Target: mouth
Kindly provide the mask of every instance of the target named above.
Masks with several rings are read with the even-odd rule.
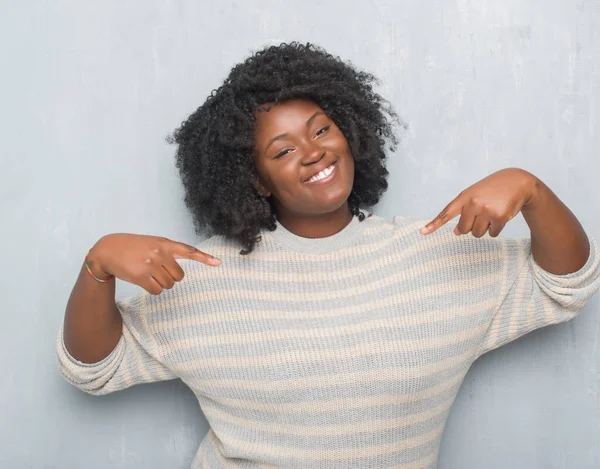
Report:
[[[324,183],[328,182],[334,178],[337,171],[337,161],[303,182],[306,184]]]

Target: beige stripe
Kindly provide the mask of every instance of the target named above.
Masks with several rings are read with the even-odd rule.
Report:
[[[134,359],[134,363],[129,363],[126,356],[118,368],[123,368],[123,366],[127,366],[127,370],[133,370],[138,376],[131,375],[131,384],[136,384],[142,382],[149,382],[153,381],[152,377],[147,368],[145,359],[141,353],[148,353],[144,351],[130,332],[130,334],[126,343],[126,353],[130,353]]]
[[[306,301],[307,297],[306,293],[275,293],[251,291],[235,289],[230,289],[213,292],[204,292],[192,294],[181,300],[180,308],[191,307],[200,311],[204,302],[209,301],[224,300],[229,301],[233,298],[237,298],[237,303],[241,303],[245,300],[267,301],[276,299],[288,302],[299,301]],[[438,295],[472,290],[474,286],[483,287],[496,283],[499,279],[495,273],[477,279],[476,284],[473,279],[455,280],[446,283],[435,285],[416,286],[413,290],[406,291],[394,296],[396,299],[400,298],[405,302],[410,300],[414,301],[425,298]],[[196,316],[188,318],[160,320],[151,325],[153,330],[157,332],[185,327],[202,322],[211,312],[207,312],[200,317]],[[364,286],[340,291],[311,295],[310,299],[314,301],[321,301],[327,299],[346,298],[350,295],[357,296],[370,293]],[[351,311],[357,311],[364,310],[367,305],[352,307],[344,306],[337,308],[317,310],[320,318],[328,317],[327,311],[331,312],[330,316],[346,315]],[[399,274],[373,284],[374,291],[389,284],[405,281],[408,276],[403,273]],[[161,312],[173,308],[173,302],[168,300],[159,300],[152,309]],[[284,311],[282,317],[293,313],[293,306],[289,305],[292,311]],[[391,306],[398,304],[391,301],[386,303],[387,299],[382,303]],[[228,316],[226,311],[218,311],[223,318]],[[307,315],[316,313],[307,310]]]
[[[417,396],[410,394],[382,394],[370,396],[360,396],[327,400],[320,400],[316,402],[296,402],[276,403],[272,402],[264,403],[246,399],[241,399],[219,396],[218,401],[219,405],[246,410],[250,410],[271,412],[275,408],[281,412],[295,412],[300,413],[326,411],[334,411],[341,408],[348,409],[358,409],[371,406],[386,405],[399,405],[411,403],[417,400],[423,400],[439,396],[451,388],[460,386],[464,378],[465,373],[459,373],[437,384],[419,392]],[[212,401],[203,399],[201,396],[197,396],[201,404],[202,409],[213,406]],[[451,361],[445,360],[445,367],[449,368],[461,361],[453,357]],[[463,360],[470,358],[470,351],[459,356]]]
[[[450,317],[452,318],[469,316],[476,313],[484,311],[497,303],[497,298],[492,298],[473,304],[468,307],[462,306],[434,310],[426,313],[419,311],[400,311],[402,304],[395,298],[387,297],[360,305],[352,305],[347,308],[333,308],[319,310],[319,318],[324,318],[342,316],[348,316],[361,312],[368,318],[370,312],[377,312],[383,309],[398,308],[399,320],[414,325],[435,321]],[[216,313],[209,313],[188,318],[175,318],[165,321],[157,322],[153,329],[158,332],[165,332],[171,329],[184,329],[201,325],[222,325],[229,322],[235,323],[239,321],[239,317],[245,315],[262,320],[286,318],[291,312],[280,310],[242,310],[234,312],[220,311]],[[399,296],[405,302],[418,300],[421,296],[412,296],[407,298]],[[418,294],[420,290],[416,290],[414,294]],[[197,337],[193,337],[195,345]]]
[[[172,378],[163,365],[155,359],[152,353],[157,354],[158,346],[156,342],[155,337],[152,333],[149,333],[148,320],[148,316],[149,297],[146,295],[141,298],[143,311],[138,316],[142,330],[138,332],[141,334],[141,338],[152,342],[148,346],[149,350],[144,350],[145,356],[140,356],[141,366],[145,374],[142,375],[144,382],[152,382]],[[153,370],[149,373],[147,366],[147,360],[150,361],[153,366]]]
[[[195,359],[178,364],[177,368],[178,372],[192,371],[200,369],[217,368],[228,366],[242,366],[246,368],[260,368],[270,365],[292,365],[316,363],[321,363],[325,360],[337,360],[357,358],[371,355],[377,350],[385,350],[385,354],[395,355],[411,349],[419,350],[450,345],[482,335],[487,327],[487,323],[477,325],[473,322],[476,327],[465,329],[446,335],[437,335],[433,337],[412,339],[392,339],[334,348],[298,350],[294,351],[293,356],[288,353],[276,353],[256,356],[242,357],[206,357]],[[211,336],[202,339],[202,346],[229,344],[255,344],[276,339],[283,339],[287,337],[300,338],[338,338],[340,333],[340,326],[328,328],[301,330],[288,329],[265,334],[261,333],[231,334],[223,336]],[[343,335],[358,332],[385,330],[389,330],[391,326],[380,321],[371,321],[371,327],[364,327],[362,323],[344,327]],[[189,341],[173,341],[171,349],[184,350]],[[198,348],[197,343],[194,348]]]
[[[227,344],[252,345],[277,339],[311,339],[316,338],[323,339],[327,338],[336,339],[350,333],[366,330],[390,329],[390,321],[381,321],[378,327],[366,328],[359,324],[344,326],[342,331],[339,325],[310,329],[285,329],[263,332],[234,333],[208,336],[202,337],[200,344],[194,343],[193,348]],[[473,322],[474,328],[466,329],[450,334],[412,339],[392,340],[380,343],[385,345],[396,346],[396,350],[404,350],[413,347],[417,350],[446,345],[473,338],[485,331],[487,324],[480,324]],[[173,340],[170,344],[169,351],[184,351],[188,341]],[[310,352],[323,357],[324,351],[306,352],[308,357]],[[399,342],[402,348],[397,348]]]
[[[438,455],[438,448],[434,452],[427,456],[418,460],[393,466],[387,469],[422,469],[435,463],[436,463]]]
[[[536,311],[535,304],[532,299],[530,294],[528,298],[524,295],[521,295],[521,302],[523,303],[523,307],[527,308],[526,312],[526,316],[527,326],[535,324],[536,320],[536,316],[540,313]],[[530,281],[535,281],[532,277]],[[545,310],[543,314],[547,314]]]
[[[235,289],[221,289],[215,292],[208,290],[192,294],[186,297],[183,302],[185,306],[192,305],[200,306],[207,301],[237,298],[240,302],[245,299],[256,300],[271,300],[276,299],[290,302],[307,300],[307,292],[276,291],[268,292],[237,288]],[[375,291],[383,287],[405,281],[416,274],[416,268],[411,268],[386,278],[363,284],[359,286],[351,285],[346,289],[323,292],[314,292],[310,294],[310,299],[314,301],[331,300],[341,298],[347,298],[349,294],[357,296]],[[170,298],[160,299],[152,309],[162,311],[171,309],[175,306]],[[462,284],[462,289],[466,290],[473,287],[473,279],[457,281],[446,284],[449,291],[453,291],[448,287],[453,284]],[[418,270],[426,274],[438,269],[438,265],[430,265],[427,271]],[[429,289],[435,289],[437,285],[429,285]],[[498,278],[490,275],[489,282],[491,277]]]
[[[152,381],[160,381],[169,380],[177,377],[171,372],[161,363],[152,356]]]
[[[436,450],[434,452],[420,459],[411,462],[403,463],[393,466],[392,466],[387,469],[422,469],[433,464],[437,461],[438,454]],[[256,465],[261,469],[278,469],[280,467],[269,464],[264,463]]]
[[[142,382],[153,382],[163,380],[172,379],[173,375],[153,356],[151,352],[156,352],[157,347],[153,334],[148,333],[147,316],[148,297],[144,294],[140,300],[142,310],[137,313],[138,320],[141,325],[141,331],[135,330],[126,322],[123,323],[123,332],[126,338],[126,349],[131,353],[135,360],[136,365],[135,370],[139,376],[131,376],[129,385],[136,384]],[[152,348],[149,351],[150,345],[143,346],[133,332],[134,330],[141,339],[152,341]],[[128,302],[123,305],[130,306]],[[126,310],[125,315],[130,314]]]
[[[508,327],[509,341],[517,337],[516,330],[519,328],[518,319],[523,311],[523,308],[527,308],[526,302],[529,298],[529,295],[521,294],[514,299],[511,306],[511,310],[500,312],[501,316],[500,319],[506,321]],[[520,249],[518,252],[518,277],[515,282],[518,293],[525,292],[529,293],[525,287],[528,281],[532,279],[532,274],[530,265],[527,261],[527,257],[524,251]],[[503,273],[503,278],[509,279],[509,273]],[[504,244],[506,248],[506,240]],[[506,314],[506,318],[502,317]],[[508,262],[504,263],[508,265]]]
[[[502,252],[477,256],[466,259],[461,255],[439,259],[435,259],[410,267],[399,270],[394,274],[382,279],[372,275],[370,276],[365,275],[364,278],[373,278],[371,282],[362,283],[357,287],[355,282],[349,285],[347,289],[340,289],[333,292],[314,292],[310,294],[311,299],[318,300],[342,298],[346,297],[350,294],[356,294],[365,293],[376,290],[382,287],[435,272],[439,272],[443,268],[447,269],[454,267],[464,269],[470,266],[476,266],[483,263],[502,259]],[[252,295],[260,295],[261,299],[282,298],[292,301],[306,300],[307,292],[291,292],[288,287],[282,291],[261,291],[238,289],[234,290],[240,295],[252,297]],[[198,299],[215,299],[215,293],[207,291],[203,291],[192,296],[201,298]],[[254,278],[259,277],[263,280],[267,280],[268,275],[263,272],[251,272],[247,278]],[[227,269],[223,269],[218,273],[214,273],[225,279],[235,278]],[[161,308],[171,308],[175,306],[171,298],[166,298],[161,303]],[[302,281],[303,285],[312,283],[307,280],[313,276],[312,272],[305,275]],[[331,279],[331,273],[326,273],[319,279],[319,283]],[[464,279],[459,282],[465,282],[472,286],[477,283],[475,279]],[[293,280],[298,283],[298,275],[292,275],[286,282]],[[493,274],[489,275],[498,278],[498,274]],[[224,291],[231,295],[231,290]],[[357,271],[355,275],[359,275],[361,271]],[[275,281],[272,277],[269,281]]]
[[[531,267],[527,260],[529,256],[524,250],[519,249],[517,261],[518,275],[517,279],[511,278],[508,271],[503,275],[507,282],[514,280],[513,286],[508,283],[505,295],[510,295],[514,290],[515,296],[511,302],[510,307],[506,309],[501,309],[496,312],[496,323],[492,337],[492,347],[496,348],[512,341],[519,337],[518,331],[520,327],[518,320],[520,308],[528,308],[533,315],[534,320],[539,311],[536,311],[535,304],[529,300],[533,299],[531,295],[532,290],[528,286],[528,282],[533,280],[532,277]],[[507,335],[503,338],[500,337],[502,333]],[[505,297],[500,300],[504,301]]]
[[[398,251],[392,256],[383,257],[379,256],[374,256],[372,261],[352,267],[348,267],[336,273],[336,278],[343,279],[355,277],[360,275],[367,276],[372,273],[411,257],[417,254],[431,249],[431,243],[422,242]],[[203,268],[190,270],[186,275],[187,281],[195,281],[203,279],[208,274],[212,278],[229,278],[255,280],[258,271],[237,268],[228,265],[224,268],[212,269],[208,271]],[[435,258],[434,262],[439,263],[452,262],[463,265],[465,261],[473,263],[502,259],[502,252],[499,250],[492,252],[473,253],[469,256],[462,254]],[[287,283],[298,280],[299,274],[295,273],[260,271],[260,278],[270,282],[281,283]],[[305,284],[320,283],[330,280],[332,274],[328,272],[308,272],[306,276]],[[437,243],[438,248],[455,244],[457,240],[444,238],[442,243]],[[373,245],[381,250],[381,243],[377,242]],[[352,257],[357,256],[353,252]]]
[[[375,455],[384,455],[406,450],[412,448],[434,441],[439,437],[443,429],[443,423],[437,428],[433,429],[432,431],[399,441],[358,448],[339,448],[317,450],[313,448],[283,447],[276,446],[272,444],[264,445],[251,441],[238,439],[231,435],[225,435],[227,442],[238,447],[240,451],[262,454],[265,453],[277,457],[288,459],[314,460],[329,461],[343,461],[354,458],[369,457]],[[343,458],[339,457],[343,454]]]
[[[430,419],[447,412],[452,400],[418,413],[405,416],[385,419],[375,419],[357,422],[349,422],[345,424],[334,424],[330,425],[320,424],[310,426],[299,424],[287,424],[275,421],[269,422],[268,426],[264,426],[264,421],[251,420],[235,416],[214,408],[203,410],[209,423],[214,427],[210,418],[217,418],[222,421],[250,430],[256,429],[257,425],[261,425],[261,431],[275,433],[274,438],[279,434],[302,436],[310,435],[311,437],[316,436],[353,435],[365,432],[373,432],[404,428]]]
[[[577,315],[576,314],[570,315],[570,311],[559,306],[557,304],[553,299],[542,292],[540,294],[538,305],[539,310],[533,316],[531,322],[527,325],[530,330],[532,330],[538,320],[542,318],[542,327],[552,324],[563,322]]]
[[[107,385],[109,389],[119,390],[135,385],[135,380],[133,376],[132,371],[139,369],[139,359],[134,352],[135,348],[130,345],[132,338],[132,336],[128,329],[124,328],[123,333],[125,341],[125,353],[117,371],[111,378]],[[134,363],[127,363],[127,356],[130,352],[133,359],[134,359]],[[120,383],[116,382],[120,377]]]
[[[213,453],[216,457],[217,461],[225,467],[230,467],[230,461],[224,455],[224,448],[223,444],[220,440],[215,434],[214,429],[210,428],[207,434],[208,439],[215,449]]]
[[[405,463],[401,463],[397,465],[389,467],[388,469],[422,469],[429,466],[433,464],[437,461],[438,455],[437,449],[434,452],[420,459]],[[257,467],[261,469],[280,469],[280,467],[271,464],[263,463],[256,463]]]
[[[256,463],[255,461],[256,466],[260,469],[279,469],[278,467],[270,464],[264,463]]]
[[[389,376],[405,375],[408,370],[412,370],[409,379],[420,379],[444,370],[471,357],[473,352],[469,350],[462,355],[428,365],[416,365],[412,367],[404,365],[359,372],[353,369],[346,373],[330,373],[325,375],[298,377],[287,379],[266,381],[262,380],[238,379],[218,379],[186,378],[193,386],[206,388],[219,387],[238,387],[245,390],[264,391],[272,391],[276,388],[278,391],[301,390],[308,388],[321,388],[333,385],[354,385],[358,380],[378,382],[389,380]]]
[[[147,376],[147,371],[144,366],[142,370],[143,362],[136,349],[136,340],[125,321],[122,325],[122,334],[124,342],[124,352],[123,357],[116,371],[107,384],[106,389],[111,391],[117,391],[134,385],[141,381],[135,378],[133,373],[138,372],[143,376]],[[131,297],[120,302],[124,306],[128,306],[133,298]],[[128,314],[128,311],[121,310],[121,314]]]
[[[332,308],[319,310],[319,318],[338,317],[350,316],[357,313],[364,313],[368,317],[370,312],[377,312],[384,308],[398,308],[398,313],[404,321],[408,321],[412,324],[417,324],[420,317],[436,318],[433,320],[439,320],[448,316],[464,316],[472,314],[473,310],[487,307],[488,303],[494,304],[495,299],[474,304],[472,309],[463,306],[432,311],[426,314],[421,311],[399,311],[404,303],[422,298],[420,289],[414,291],[410,297],[399,295],[374,300],[365,304],[351,305],[347,307]],[[174,318],[162,321],[157,321],[153,328],[155,332],[166,332],[172,329],[182,329],[202,325],[221,325],[228,322],[237,323],[240,316],[246,315],[260,320],[279,319],[284,319],[290,315],[290,310],[274,310],[269,309],[261,310],[246,309],[233,312],[221,311],[213,313],[209,312],[205,314],[182,318]]]
[[[401,304],[391,298],[387,297],[380,300],[376,300],[363,305],[356,305],[345,308],[324,309],[319,311],[319,317],[337,317],[341,312],[348,316],[361,312],[368,318],[370,312],[378,312],[383,309],[398,308],[398,318],[386,318],[361,322],[362,325],[375,324],[381,325],[384,321],[388,325],[396,323],[413,325],[411,326],[426,324],[450,318],[455,319],[478,314],[492,307],[497,303],[497,299],[492,297],[481,302],[472,304],[467,307],[463,305],[425,312],[417,311],[411,314],[400,313]],[[281,319],[286,317],[290,312],[273,310],[256,311],[248,310],[242,310],[235,313],[228,313],[221,311],[217,313],[167,321],[162,321],[155,326],[156,331],[165,332],[177,325],[176,329],[184,329],[201,325],[210,325],[221,326],[229,322],[234,323],[238,322],[240,316],[251,316],[255,319]],[[193,344],[197,347],[197,337],[193,337]]]
[[[200,460],[200,469],[209,469],[206,453],[206,449],[204,446],[202,449],[202,452]]]

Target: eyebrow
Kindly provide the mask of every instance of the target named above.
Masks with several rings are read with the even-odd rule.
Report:
[[[276,141],[285,138],[290,135],[287,133],[283,133],[270,139],[264,150],[266,152],[269,147]],[[318,111],[312,115],[306,122],[306,127],[309,127],[315,118],[320,115],[324,115],[326,114],[322,111]]]

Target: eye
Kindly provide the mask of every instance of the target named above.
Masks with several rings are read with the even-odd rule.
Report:
[[[329,125],[328,125],[318,130],[315,136],[319,136],[327,131],[330,127]]]
[[[281,157],[288,153],[289,152],[293,150],[289,149],[284,149],[276,155],[275,156],[273,159],[276,159]]]

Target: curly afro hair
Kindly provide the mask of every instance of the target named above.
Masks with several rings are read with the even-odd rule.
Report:
[[[354,185],[348,200],[349,210],[362,221],[365,217],[358,206],[374,206],[387,188],[387,171],[385,165],[385,145],[394,152],[397,141],[392,128],[399,121],[390,104],[374,91],[372,85],[377,82],[373,75],[356,69],[353,65],[329,54],[317,45],[293,43],[264,48],[234,67],[222,85],[168,137],[168,142],[177,144],[176,161],[185,191],[185,204],[192,213],[197,233],[205,232],[221,235],[239,242],[242,247],[241,254],[249,254],[260,240],[259,233],[262,227],[272,231],[276,229],[276,214],[273,204],[260,191],[257,185],[258,174],[253,157],[255,150],[254,132],[255,122],[254,112],[267,103],[276,103],[298,98],[313,100],[334,121],[347,139],[355,165]]]

